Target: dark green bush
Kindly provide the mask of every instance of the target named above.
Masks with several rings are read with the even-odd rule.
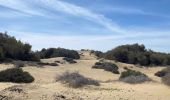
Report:
[[[164,69],[160,71],[159,71],[156,73],[155,74],[156,76],[161,77],[163,83],[169,86],[170,86],[170,67],[168,67]]]
[[[91,78],[87,78],[81,75],[77,72],[69,73],[70,72],[65,72],[64,74],[56,78],[58,79],[55,81],[60,81],[65,84],[66,84],[71,87],[76,88],[81,87],[87,85],[92,85],[99,86],[100,85],[98,81],[90,79]]]
[[[69,58],[65,57],[62,59],[70,63],[71,64],[77,63],[73,58]]]
[[[147,81],[151,81],[150,77],[149,79],[148,76],[138,71],[134,71],[134,70],[127,69],[126,71],[122,72],[120,77],[119,80],[127,83],[134,84],[142,83]]]
[[[21,68],[10,68],[12,69],[8,69],[0,72],[0,82],[6,82],[21,83],[30,83],[34,81],[34,79],[28,72],[24,72]]]
[[[45,58],[60,57],[64,57],[76,59],[79,59],[80,57],[77,51],[67,49],[59,48],[51,48],[47,49],[42,49],[39,53],[38,51],[38,56],[39,54],[41,58]]]
[[[155,73],[155,76],[160,77],[162,77],[166,75],[168,73],[165,71],[159,71]]]
[[[58,66],[58,64],[56,63],[48,63],[41,62],[37,63],[38,65],[43,66]]]
[[[138,71],[134,71],[134,70],[127,69],[127,71],[122,72],[120,78],[124,78],[130,76],[137,76],[142,75],[146,76],[146,75]]]
[[[170,54],[156,52],[149,50],[145,49],[145,46],[144,45],[134,44],[132,45],[123,45],[116,48],[105,53],[104,56],[106,59],[115,60],[121,62],[132,64],[139,64],[144,66],[153,65],[151,66],[157,65],[155,66],[160,65],[170,65]]]
[[[94,54],[96,56],[100,58],[102,58],[104,53],[100,51],[91,50],[90,54]]]
[[[167,73],[166,75],[162,77],[162,82],[167,85],[170,86],[170,73]]]
[[[31,47],[32,47],[31,45],[26,43],[22,43],[21,41],[15,39],[17,38],[13,37],[12,37],[8,35],[5,33],[0,33],[0,61],[2,58],[7,59],[22,60],[26,60],[24,61],[28,60],[32,61],[33,60],[39,61],[39,59],[34,57],[35,56],[33,52],[31,54]]]
[[[118,67],[116,64],[108,62],[96,62],[94,66],[92,66],[92,68],[101,69],[105,69],[103,70],[111,72],[115,74],[119,74]]]

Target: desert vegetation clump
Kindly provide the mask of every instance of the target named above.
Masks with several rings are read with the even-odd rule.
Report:
[[[77,88],[82,87],[86,85],[92,85],[99,86],[100,85],[98,81],[88,78],[87,78],[82,75],[81,75],[77,72],[69,73],[71,72],[65,72],[64,74],[56,78],[58,79],[55,81],[60,81],[61,82],[68,85],[70,87]]]
[[[99,69],[105,69],[103,70],[111,72],[115,74],[119,74],[118,67],[116,64],[109,62],[96,62],[94,66],[92,66],[92,68]]]
[[[162,82],[167,85],[170,86],[170,67],[168,67],[164,69],[160,71],[159,70],[156,74],[155,72],[155,76],[161,77]]]
[[[170,68],[168,67],[164,69],[155,73],[155,76],[159,77],[163,77],[167,74],[170,73]]]
[[[151,79],[146,75],[138,71],[130,70],[132,69],[127,69],[126,71],[122,72],[120,77],[119,80],[125,82],[126,83],[135,84],[142,83],[147,81],[151,81]]]
[[[144,66],[156,66],[163,65],[167,66],[165,65],[170,65],[170,54],[155,52],[151,50],[147,50],[144,45],[134,44],[132,45],[125,45],[119,46],[114,49],[109,51],[104,54],[104,58],[111,60],[115,60],[120,62],[132,64],[138,64]]]
[[[94,54],[96,57],[101,58],[102,58],[104,53],[100,51],[91,50],[90,53],[90,54]]]
[[[41,66],[60,66],[56,63],[50,63],[38,62],[37,64]]]
[[[40,51],[36,53],[40,56],[40,58],[44,59],[45,58],[60,57],[66,57],[75,59],[79,59],[80,57],[77,51],[73,50],[66,49],[62,48],[51,48],[47,49],[43,49]]]
[[[0,72],[0,82],[6,82],[21,83],[30,83],[34,81],[34,79],[28,72],[24,72],[21,68],[10,68],[12,69],[7,69],[3,71]]]
[[[78,63],[72,58],[64,57],[63,60],[64,60],[71,64]]]
[[[25,63],[22,61],[14,61],[14,65],[16,68],[20,68],[25,66]]]

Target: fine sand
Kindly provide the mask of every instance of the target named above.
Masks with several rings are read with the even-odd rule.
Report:
[[[52,62],[59,61],[62,63],[58,65],[60,66],[47,66],[41,67],[31,66],[27,66],[23,68],[24,71],[28,71],[35,79],[34,83],[28,84],[24,84],[4,83],[0,83],[0,100],[170,100],[170,87],[167,86],[161,83],[161,79],[157,77],[154,76],[154,73],[164,68],[163,67],[147,68],[142,68],[136,67],[133,65],[120,63],[116,62],[116,63],[119,67],[119,71],[122,72],[124,67],[128,67],[128,68],[140,71],[146,74],[153,80],[152,82],[148,82],[141,84],[133,85],[121,82],[118,81],[119,77],[119,75],[108,72],[101,69],[92,69],[92,66],[98,61],[95,56],[89,54],[91,53],[87,52],[82,52],[84,56],[83,55],[79,61],[78,59],[76,64],[70,64],[62,60],[62,58],[58,58],[44,59],[41,61],[46,62]],[[56,77],[60,75],[66,71],[73,72],[78,71],[78,72],[86,77],[94,79],[99,81],[101,85],[99,86],[87,86],[80,88],[75,89],[67,87],[65,85],[55,81]],[[13,67],[13,65],[7,64],[0,64],[0,71],[9,68]]]

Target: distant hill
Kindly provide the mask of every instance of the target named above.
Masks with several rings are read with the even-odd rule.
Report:
[[[147,65],[145,66],[152,65],[170,65],[170,54],[155,52],[151,50],[147,50],[144,45],[134,44],[130,45],[124,45],[116,47],[116,48],[109,51],[104,54],[103,57],[107,59],[114,60],[125,63],[134,64]]]

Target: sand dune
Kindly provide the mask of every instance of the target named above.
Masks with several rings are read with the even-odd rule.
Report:
[[[109,72],[107,72],[101,69],[94,69],[90,68],[94,65],[94,63],[98,61],[95,56],[89,54],[89,52],[83,52],[83,55],[79,61],[78,59],[76,64],[69,64],[67,63],[59,64],[59,66],[54,67],[46,66],[42,68],[41,67],[29,66],[24,67],[23,70],[28,71],[33,77],[34,75],[35,80],[33,83],[29,84],[24,84],[4,83],[0,83],[0,100],[3,98],[2,96],[7,99],[2,99],[3,100],[58,100],[169,100],[170,96],[170,88],[161,83],[161,82],[160,78],[154,76],[154,73],[164,68],[163,67],[147,68],[138,68],[133,65],[120,63],[116,63],[119,65],[119,70],[123,72],[123,67],[127,67],[136,70],[140,71],[148,75],[154,81],[136,85],[126,84],[127,83],[118,82],[119,75],[114,74]],[[81,74],[87,77],[100,81],[101,85],[99,86],[87,86],[80,88],[76,89],[70,88],[66,86],[65,85],[55,81],[56,76],[60,75],[65,72],[66,71],[72,72],[77,71]],[[62,58],[53,58],[51,59],[45,59],[41,61],[47,62],[62,61]],[[0,70],[3,70],[9,68],[14,66],[10,65],[0,64]]]

